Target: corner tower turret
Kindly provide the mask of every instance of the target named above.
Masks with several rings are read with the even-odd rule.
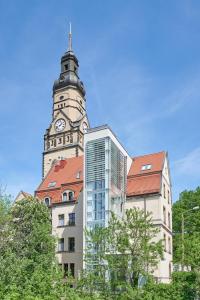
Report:
[[[53,89],[53,110],[51,123],[44,136],[43,168],[43,177],[47,174],[53,162],[57,160],[82,155],[83,153],[83,139],[85,130],[89,127],[89,123],[86,112],[85,105],[86,101],[85,96],[85,91],[84,86],[78,75],[78,71],[79,67],[78,60],[72,49],[72,40],[71,25],[70,27],[68,49],[66,53],[61,58],[61,71],[58,79],[54,82]]]

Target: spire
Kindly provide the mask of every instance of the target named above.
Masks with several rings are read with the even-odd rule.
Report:
[[[69,28],[68,43],[68,51],[72,51],[72,38],[71,25],[71,21],[69,24]]]

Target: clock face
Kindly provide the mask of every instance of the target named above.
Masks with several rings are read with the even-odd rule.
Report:
[[[84,134],[85,132],[86,134],[88,126],[86,122],[83,122],[82,126]]]
[[[55,124],[55,128],[57,132],[63,131],[65,127],[66,124],[64,119],[58,119]]]

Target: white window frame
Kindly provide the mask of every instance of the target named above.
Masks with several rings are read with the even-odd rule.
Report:
[[[45,197],[43,201],[44,203],[47,207],[51,205],[51,198],[47,196],[48,197]],[[48,199],[49,200],[49,204],[47,205],[46,201],[44,200]]]

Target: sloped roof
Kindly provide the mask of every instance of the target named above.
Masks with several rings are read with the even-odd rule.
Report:
[[[40,185],[37,190],[38,191],[57,188],[64,184],[68,184],[77,183],[83,180],[83,156],[78,156],[80,157],[75,157],[69,158],[65,160],[60,160],[55,163]],[[52,186],[51,187],[51,183],[56,183]]]
[[[132,178],[128,178],[127,187],[127,197],[131,196],[149,194],[156,193],[160,193],[161,174],[148,174],[150,175],[145,175]]]
[[[129,171],[129,172],[128,176],[132,176],[145,174],[162,171],[164,162],[164,159],[166,154],[163,150],[162,152],[155,153],[141,156],[135,157],[133,157],[133,162]],[[149,170],[144,170],[140,169],[145,165],[151,165],[151,169]]]
[[[159,193],[161,188],[162,172],[165,158],[166,154],[163,150],[162,152],[145,155],[136,157],[133,158],[132,164],[128,174],[127,183],[127,195],[128,197],[132,196],[150,194],[155,193]],[[142,170],[142,167],[146,165],[151,165],[150,169]]]
[[[47,174],[38,188],[35,193],[38,198],[43,199],[46,197],[51,197],[51,203],[57,203],[62,201],[62,193],[66,190],[70,190],[74,191],[74,200],[77,200],[80,193],[83,187],[83,155],[78,157],[74,157],[63,160],[60,160],[55,163]]]
[[[32,197],[32,195],[31,194],[21,190],[16,197],[14,201],[16,202],[26,198]]]
[[[78,157],[74,157],[59,161],[54,165],[52,167],[36,191],[36,196],[42,199],[46,197],[51,197],[53,203],[57,203],[62,201],[62,192],[65,190],[73,190],[75,193],[74,198],[77,199],[79,195],[83,188],[83,155]],[[157,193],[160,193],[162,176],[162,171],[166,154],[164,151],[163,152],[155,153],[147,155],[135,157],[132,159],[132,163],[127,179],[127,197]],[[142,166],[151,164],[151,168],[148,170],[142,170]]]

